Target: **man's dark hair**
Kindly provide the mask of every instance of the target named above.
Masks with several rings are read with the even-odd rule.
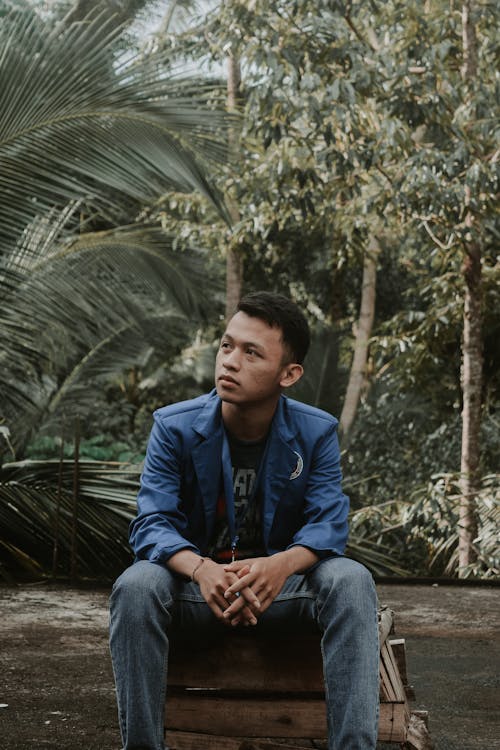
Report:
[[[237,312],[241,311],[249,316],[264,320],[272,327],[279,327],[282,332],[283,342],[289,353],[291,362],[302,364],[308,350],[310,342],[310,332],[306,318],[296,303],[282,295],[274,293],[261,291],[247,294],[240,301],[237,307]]]

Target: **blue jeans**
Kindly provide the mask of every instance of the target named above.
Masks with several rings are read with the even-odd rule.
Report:
[[[379,698],[379,654],[376,592],[371,575],[362,565],[344,557],[325,559],[306,574],[290,576],[276,599],[260,617],[256,628],[318,627],[322,634],[321,644],[324,670],[329,742],[329,750],[375,750],[377,737]],[[169,645],[169,634],[178,628],[184,633],[195,629],[198,643],[205,632],[207,639],[213,629],[226,629],[216,619],[201,595],[197,585],[183,580],[163,566],[141,560],[129,568],[116,580],[111,597],[110,643],[117,693],[119,721],[124,750],[164,750],[164,716]]]

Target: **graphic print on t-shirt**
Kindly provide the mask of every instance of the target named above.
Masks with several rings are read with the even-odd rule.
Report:
[[[238,558],[263,554],[263,547],[261,529],[260,492],[254,490],[258,469],[265,447],[265,441],[254,443],[245,443],[229,438],[231,452],[234,506],[238,537]],[[217,517],[212,547],[210,551],[212,556],[219,561],[229,560],[231,556],[231,542],[226,513],[226,503],[222,489],[217,504]]]
[[[233,486],[235,509],[236,518],[242,509],[247,507],[253,488],[256,477],[256,471],[252,468],[235,468],[233,465]]]

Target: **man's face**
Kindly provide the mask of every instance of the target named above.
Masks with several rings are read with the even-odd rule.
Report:
[[[226,331],[221,340],[216,360],[215,373],[216,389],[222,400],[231,403],[243,405],[269,401],[278,397],[285,383],[288,366],[286,361],[281,329],[277,327],[271,327],[264,321],[258,318],[249,316],[240,311],[229,321]]]

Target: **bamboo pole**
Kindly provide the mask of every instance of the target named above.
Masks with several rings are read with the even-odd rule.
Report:
[[[55,516],[54,523],[54,537],[53,546],[52,569],[52,578],[55,579],[57,575],[57,570],[59,559],[59,541],[60,519],[60,515],[62,492],[63,466],[64,456],[64,415],[63,417],[61,427],[61,441],[59,455],[58,480]]]
[[[79,465],[80,443],[80,420],[78,416],[75,419],[74,442],[74,467],[73,474],[72,519],[71,546],[70,571],[70,578],[73,583],[77,580],[77,552],[78,542],[77,538],[78,524],[78,503],[79,481]]]

